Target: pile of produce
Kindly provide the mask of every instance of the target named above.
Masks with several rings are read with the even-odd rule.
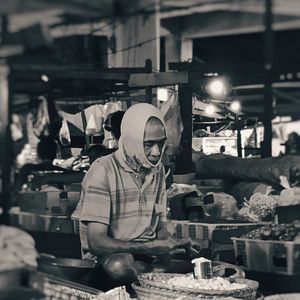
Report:
[[[35,243],[32,237],[24,231],[14,227],[2,225],[0,227],[0,271],[3,271],[27,266],[32,267],[36,267],[38,254],[35,248]]]
[[[186,275],[178,276],[171,278],[161,282],[163,283],[176,286],[179,286],[191,288],[196,288],[206,290],[233,290],[246,288],[247,286],[246,284],[238,283],[232,283],[226,278],[218,277],[214,277],[210,279],[194,279],[193,275],[191,273],[190,275]]]
[[[240,215],[247,219],[251,221],[269,221],[273,219],[275,214],[275,212],[277,205],[278,199],[277,201],[278,196],[268,195],[260,193],[254,193],[249,200],[250,201],[245,201],[243,207],[240,209],[239,214]]]
[[[261,227],[250,232],[243,236],[241,237],[243,238],[261,240],[270,240],[289,241],[300,242],[300,220],[295,220],[294,222],[287,224],[269,224],[263,227]]]

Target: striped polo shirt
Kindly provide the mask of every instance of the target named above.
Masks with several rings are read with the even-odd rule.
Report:
[[[163,165],[161,163],[155,168],[150,169],[142,184],[140,174],[132,169],[124,159],[120,151],[119,149],[115,153],[98,159],[93,163],[83,180],[81,198],[77,208],[77,213],[79,213],[80,227],[80,234],[82,253],[84,258],[92,258],[93,256],[88,249],[87,237],[86,233],[87,227],[87,222],[99,222],[108,225],[108,235],[113,238],[125,241],[145,241],[154,239],[156,236],[156,230],[158,222],[164,222],[166,218],[165,178]]]

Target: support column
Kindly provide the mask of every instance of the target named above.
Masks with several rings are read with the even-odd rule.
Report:
[[[183,129],[180,142],[180,146],[181,154],[176,156],[175,163],[175,174],[185,174],[193,172],[192,153],[192,91],[188,85],[180,85],[179,87],[178,96],[180,107],[181,116],[183,124]]]
[[[3,210],[3,213],[1,217],[1,223],[8,224],[9,222],[9,217],[8,212],[11,205],[11,191],[12,159],[12,144],[10,128],[11,120],[11,102],[9,90],[9,83],[8,78],[9,74],[9,70],[8,66],[4,65],[0,65],[0,146],[0,168],[0,205]]]
[[[264,68],[266,73],[266,77],[264,87],[264,112],[263,116],[264,132],[264,138],[262,150],[262,157],[272,157],[272,129],[273,107],[272,82],[273,55],[273,41],[272,18],[273,20],[272,11],[272,0],[266,0],[265,22],[264,43]]]

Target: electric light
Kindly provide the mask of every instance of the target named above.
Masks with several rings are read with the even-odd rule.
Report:
[[[43,74],[42,76],[41,74],[41,80],[45,82],[49,82],[49,77],[47,75]]]
[[[205,110],[206,114],[211,115],[213,115],[215,113],[216,109],[216,107],[214,105],[210,104],[205,108]]]
[[[240,111],[241,107],[241,106],[240,102],[236,100],[237,101],[233,101],[230,105],[231,110],[235,112],[236,112]]]
[[[224,80],[217,78],[219,79],[214,79],[210,80],[207,86],[208,93],[212,96],[219,97],[225,95],[227,91],[226,85],[224,81]]]
[[[168,89],[164,88],[157,88],[157,98],[159,101],[163,101],[164,102],[168,100]]]

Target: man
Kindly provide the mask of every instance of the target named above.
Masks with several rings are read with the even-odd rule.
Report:
[[[190,240],[178,240],[170,236],[166,229],[166,218],[165,175],[161,159],[166,143],[166,128],[160,112],[157,108],[149,104],[138,104],[129,108],[124,115],[121,126],[121,137],[119,141],[119,149],[112,154],[95,161],[84,178],[82,186],[82,194],[79,206],[80,232],[81,244],[83,257],[92,259],[96,257],[100,259],[103,269],[110,278],[121,284],[129,283],[137,279],[137,274],[145,270],[147,265],[139,262],[138,257],[166,256],[170,257],[175,254],[184,253],[190,245]]]

